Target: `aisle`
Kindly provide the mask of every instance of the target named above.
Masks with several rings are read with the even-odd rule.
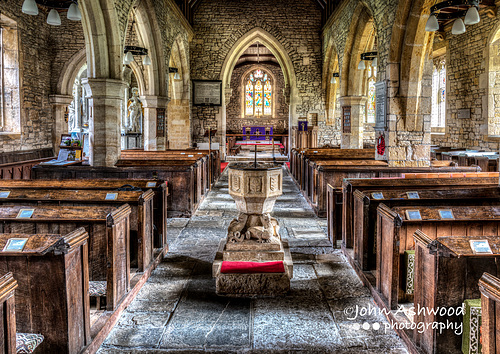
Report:
[[[280,222],[282,238],[289,238],[294,264],[294,274],[289,295],[285,298],[265,299],[228,299],[215,295],[215,282],[211,275],[211,265],[220,239],[225,237],[228,224],[237,214],[234,202],[227,192],[227,170],[192,219],[170,219],[168,233],[170,249],[168,256],[154,272],[137,297],[123,314],[118,323],[97,353],[196,353],[200,352],[245,353],[406,353],[405,347],[391,329],[385,330],[387,323],[382,315],[374,314],[352,320],[354,308],[375,308],[374,301],[339,251],[333,251],[325,235],[326,221],[316,217],[288,175],[284,177],[283,194],[276,203],[273,214]]]

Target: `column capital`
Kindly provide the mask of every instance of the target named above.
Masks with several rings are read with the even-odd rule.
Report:
[[[363,105],[364,104],[367,102],[367,97],[365,96],[343,96],[341,97],[340,98],[340,105],[343,106]]]
[[[166,108],[170,100],[168,97],[160,96],[146,95],[144,96],[140,96],[139,98],[143,104],[145,108]]]
[[[70,105],[73,100],[73,96],[69,95],[59,95],[55,94],[49,96],[49,100],[50,104],[55,105],[53,106],[61,105],[65,106]]]
[[[97,98],[110,98],[123,99],[123,91],[129,85],[124,81],[120,80],[108,79],[102,79],[88,78],[86,79],[82,79],[82,83],[90,97]]]

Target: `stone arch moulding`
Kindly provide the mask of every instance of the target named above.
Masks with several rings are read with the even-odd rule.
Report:
[[[338,54],[337,49],[335,46],[334,40],[330,37],[326,51],[325,59],[323,65],[323,69],[322,86],[324,90],[325,94],[325,99],[326,121],[334,119],[334,114],[336,97],[339,93],[340,87],[340,83],[342,79],[342,74],[337,79],[337,84],[331,84],[331,80],[333,73],[337,72],[337,73],[341,74],[340,70],[340,66]]]
[[[64,66],[59,78],[57,86],[57,94],[62,95],[71,95],[72,93],[74,82],[81,69],[86,63],[86,49],[84,48],[79,51],[80,52],[75,53],[72,57]]]
[[[169,86],[169,101],[167,111],[167,116],[168,146],[172,149],[183,149],[191,147],[191,132],[192,128],[191,123],[190,96],[190,73],[187,48],[180,33],[173,42],[170,52],[170,57],[168,63],[174,65],[178,70],[180,76],[180,80],[174,80],[174,75],[170,73],[168,78]]]
[[[494,98],[500,96],[500,84],[497,84],[497,76],[500,71],[500,61],[496,54],[500,48],[500,23],[498,23],[492,30],[489,36],[487,44],[486,53],[487,96],[482,103],[483,107],[482,111],[486,113],[486,117],[483,116],[487,125],[488,137],[500,138],[500,117],[495,113],[500,110],[500,103],[496,103],[496,99]]]
[[[245,117],[245,91],[246,83],[245,78],[252,72],[258,69],[260,69],[264,71],[271,77],[272,81],[272,94],[273,98],[272,111],[271,117],[275,119],[276,113],[276,99],[275,99],[277,92],[276,88],[277,82],[275,75],[270,71],[257,64],[253,64],[241,75],[240,87],[242,87],[243,93],[237,98],[241,101],[242,117]],[[235,89],[237,88],[232,88]]]
[[[296,107],[298,103],[297,81],[293,64],[285,48],[277,39],[262,28],[257,27],[248,32],[239,39],[233,46],[226,57],[221,71],[220,78],[222,81],[222,106],[218,118],[218,131],[220,134],[221,142],[225,142],[226,136],[226,96],[231,97],[231,89],[230,84],[232,73],[237,61],[244,51],[253,44],[258,41],[267,47],[276,58],[283,72],[284,77],[286,94],[289,95],[289,136],[291,136],[291,128],[297,121]],[[222,143],[220,148],[225,149],[225,143]]]

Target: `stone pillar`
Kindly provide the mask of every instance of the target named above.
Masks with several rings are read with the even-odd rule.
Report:
[[[106,79],[89,79],[82,80],[82,83],[85,87],[88,97],[89,107],[89,139],[90,143],[89,152],[89,161],[91,166],[106,166],[110,167],[114,166],[120,155],[121,151],[121,122],[122,110],[123,92],[126,87],[126,83],[120,80]]]
[[[144,112],[144,127],[143,132],[144,150],[149,151],[155,151],[166,150],[166,138],[168,135],[167,128],[168,126],[166,116],[167,106],[170,100],[166,97],[156,96],[141,96],[140,99],[143,104]],[[163,109],[165,110],[163,126],[163,136],[157,136],[157,129],[158,125],[157,118],[157,109]]]
[[[53,113],[55,124],[53,131],[53,135],[52,139],[55,153],[58,154],[59,147],[61,135],[68,133],[68,126],[67,121],[65,116],[67,108],[73,100],[73,96],[65,95],[49,95],[49,101],[53,108]]]
[[[367,99],[365,96],[346,96],[340,98],[341,107],[350,106],[351,108],[350,112],[351,128],[351,133],[342,133],[341,148],[344,149],[363,149],[363,142],[364,122],[365,118],[362,113],[365,112]],[[342,132],[343,130],[343,126],[341,126]],[[343,123],[343,117],[342,119],[342,125]]]

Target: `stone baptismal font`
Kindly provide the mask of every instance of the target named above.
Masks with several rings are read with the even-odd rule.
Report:
[[[213,275],[216,279],[216,292],[220,295],[238,297],[266,297],[284,295],[290,290],[290,280],[293,276],[293,265],[287,241],[282,240],[279,233],[279,225],[277,220],[270,215],[276,200],[282,193],[282,167],[269,164],[240,163],[229,166],[229,193],[235,200],[239,213],[238,217],[231,222],[228,229],[227,238],[221,241],[213,266]]]

